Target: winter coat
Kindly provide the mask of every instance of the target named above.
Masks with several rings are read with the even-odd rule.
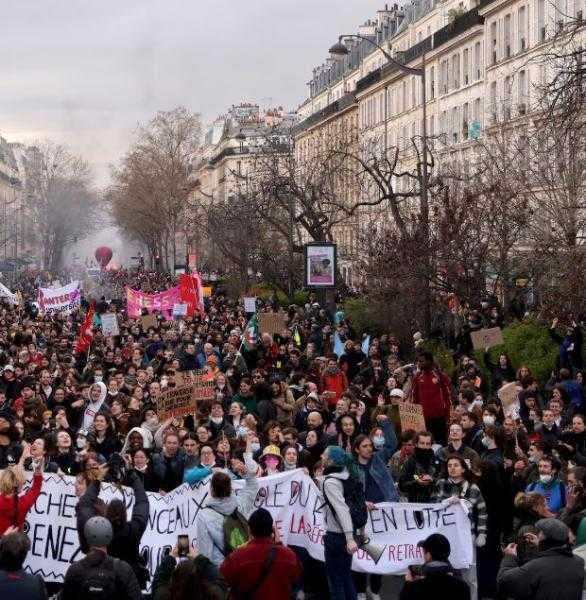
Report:
[[[347,480],[351,475],[345,467],[342,471],[336,472],[326,472],[321,482],[322,494],[327,501],[324,506],[326,530],[330,533],[344,534],[347,541],[353,541],[354,537],[354,530],[352,521],[348,507],[344,499],[343,481]]]
[[[584,560],[574,555],[568,547],[563,546],[549,549],[538,553],[537,557],[518,567],[517,557],[505,555],[502,561],[497,579],[500,594],[504,597],[514,600],[581,600],[584,577]]]
[[[174,571],[177,565],[177,561],[174,556],[166,555],[161,561],[154,575],[151,590],[153,600],[172,600],[170,593],[171,579]],[[206,581],[215,598],[222,598],[226,595],[227,589],[226,583],[220,575],[217,568],[206,557],[199,555],[193,560],[197,570],[201,575],[202,580]]]
[[[451,574],[451,568],[448,563],[437,561],[424,564],[423,568],[424,578],[411,582],[406,582],[399,596],[399,600],[427,600],[431,599],[462,600],[470,600],[471,596],[468,584],[460,579]]]
[[[245,476],[245,484],[237,496],[233,492],[228,498],[215,498],[211,495],[202,510],[198,513],[196,521],[197,544],[200,554],[207,557],[214,565],[219,566],[225,558],[224,549],[224,532],[223,528],[225,517],[237,510],[247,519],[252,512],[259,485],[255,475],[256,467],[251,465],[252,457],[249,453],[245,453],[245,463],[247,467],[247,472]]]
[[[10,600],[47,600],[47,594],[44,583],[40,575],[33,575],[22,570],[11,572],[0,569],[0,597],[5,598],[10,598]]]
[[[34,472],[32,486],[24,495],[18,497],[17,503],[13,494],[7,495],[0,495],[0,536],[11,526],[16,525],[20,531],[23,529],[24,523],[28,512],[35,503],[41,491],[43,480],[42,474]]]
[[[397,448],[397,439],[394,426],[390,420],[385,420],[378,424],[384,432],[385,440],[385,445],[380,449],[375,451],[368,467],[370,476],[372,477],[382,492],[384,498],[383,502],[398,502],[400,499],[399,493],[387,465]],[[367,496],[366,500],[370,500]]]
[[[159,479],[163,490],[169,493],[183,481],[183,475],[186,456],[181,449],[172,457],[165,457],[163,453],[155,453],[152,457],[153,472]],[[169,485],[167,481],[171,481],[175,485]]]
[[[273,545],[271,538],[255,538],[243,547],[238,549],[229,555],[219,569],[232,589],[232,593],[235,598],[248,598],[252,600],[263,600],[268,598],[272,600],[289,600],[294,583],[301,577],[302,567],[295,553],[290,549],[280,544],[276,545],[275,557],[268,575],[252,596],[245,594],[255,586],[262,572],[263,565]]]

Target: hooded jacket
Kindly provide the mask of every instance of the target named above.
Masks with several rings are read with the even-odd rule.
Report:
[[[108,414],[109,409],[105,401],[107,394],[107,386],[102,382],[98,382],[91,385],[96,385],[100,387],[100,399],[95,403],[90,400],[85,404],[81,418],[81,422],[79,428],[89,430],[93,424],[96,414]]]
[[[133,427],[127,435],[123,446],[121,452],[122,456],[128,452],[129,442],[129,438],[132,433],[137,433],[142,436],[143,442],[143,449],[150,450],[153,446],[153,437],[151,432],[141,427]]]
[[[245,453],[244,459],[247,469],[244,479],[246,483],[237,496],[233,492],[228,498],[214,498],[211,494],[204,508],[198,513],[196,521],[197,543],[200,554],[208,558],[215,566],[221,565],[225,558],[224,547],[224,532],[223,528],[225,517],[230,515],[237,509],[247,520],[254,507],[254,503],[259,487],[258,481],[255,475],[256,471],[256,463],[253,463],[251,453]]]
[[[410,582],[406,582],[399,596],[399,600],[426,600],[430,598],[445,598],[451,600],[470,600],[470,592],[468,584],[463,581],[452,574],[452,569],[448,562],[435,561],[424,564],[423,569],[424,578]]]
[[[344,493],[343,482],[351,476],[345,467],[342,471],[329,473],[321,480],[322,493],[327,500],[324,507],[326,528],[327,532],[345,535],[347,542],[354,540],[354,528],[349,510],[344,498]]]

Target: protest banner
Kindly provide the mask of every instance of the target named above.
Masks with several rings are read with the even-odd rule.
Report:
[[[377,564],[360,549],[354,556],[352,569],[361,572],[384,574],[397,574],[405,571],[410,564],[423,564],[423,554],[417,543],[435,532],[447,536],[451,547],[450,562],[455,569],[467,568],[472,562],[472,541],[470,521],[462,504],[446,506],[442,504],[380,503],[369,513],[365,532],[373,544],[384,550]],[[74,477],[45,474],[42,492],[27,517],[25,528],[32,544],[25,565],[26,571],[40,575],[46,581],[62,582],[70,564],[83,558],[78,543],[75,510],[76,502]],[[305,548],[313,558],[323,561],[324,511],[324,501],[314,481],[299,469],[258,479],[254,508],[263,507],[271,513],[283,543]],[[177,544],[177,535],[188,535],[192,546],[197,547],[196,522],[209,497],[209,477],[193,486],[184,484],[164,496],[147,492],[150,507],[146,530],[140,542],[140,552],[152,577],[160,561]],[[103,483],[100,496],[105,502],[117,497],[125,502],[130,520],[134,500],[132,490]],[[232,481],[237,495],[245,484],[242,480]]]
[[[193,395],[193,385],[183,385],[164,389],[157,398],[157,411],[161,423],[171,417],[181,417],[195,413],[196,405]]]
[[[501,329],[498,327],[493,328],[483,329],[469,333],[475,350],[481,350],[503,344],[504,342]]]
[[[146,331],[151,328],[158,328],[158,323],[157,316],[153,314],[151,315],[145,315],[141,317],[141,324],[143,331],[147,332]]]
[[[81,295],[79,287],[79,281],[75,281],[65,286],[52,288],[39,288],[38,293],[38,301],[40,313],[45,316],[62,312],[70,313],[81,305]]]
[[[408,430],[413,430],[417,432],[426,430],[426,425],[423,413],[422,405],[409,402],[398,402],[396,405],[398,409],[398,415],[402,433]]]
[[[100,316],[101,318],[101,325],[103,334],[107,337],[118,336],[119,334],[119,330],[117,317],[115,313],[105,313]]]
[[[166,320],[172,320],[173,305],[180,302],[180,287],[177,286],[164,291],[152,294],[126,287],[127,311],[129,318],[136,318],[140,317],[142,313],[142,309],[146,309],[149,314],[155,311],[159,311]]]
[[[504,385],[498,390],[497,394],[501,402],[505,416],[511,416],[518,417],[518,409],[517,402],[518,394],[520,389],[515,381]]]
[[[260,333],[267,333],[271,335],[281,334],[286,327],[286,315],[281,312],[273,313],[259,313],[259,325]]]
[[[255,313],[256,311],[256,297],[244,297],[244,309],[246,313]]]
[[[12,293],[4,284],[0,283],[0,298],[8,301],[9,303],[14,305],[19,304],[16,294]]]

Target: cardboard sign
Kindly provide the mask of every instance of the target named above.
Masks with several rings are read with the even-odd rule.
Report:
[[[426,425],[423,413],[423,409],[421,405],[408,402],[397,402],[399,419],[402,433],[408,430],[414,430],[415,432],[426,431]]]
[[[203,400],[213,400],[215,397],[215,384],[213,379],[206,375],[196,375],[194,379],[193,389],[192,393],[194,402],[196,403]]]
[[[141,323],[143,331],[147,332],[149,328],[158,329],[158,321],[156,315],[151,314],[149,315],[145,315],[141,317]]]
[[[101,315],[101,323],[103,335],[107,337],[118,336],[119,332],[118,322],[116,314],[112,313],[105,313]]]
[[[179,386],[172,388],[165,389],[157,398],[157,410],[159,417],[162,422],[171,417],[181,417],[195,413],[195,403],[193,397],[193,393],[192,386],[188,385],[186,386]]]
[[[179,317],[186,316],[187,312],[188,305],[185,303],[177,303],[173,305],[173,316],[175,317]]]
[[[514,412],[513,408],[516,403],[518,397],[519,389],[515,381],[504,385],[498,390],[497,394],[502,403],[503,409],[505,416],[509,416]]]
[[[494,328],[484,329],[469,333],[475,350],[481,350],[503,344],[504,342],[501,329],[497,327]]]
[[[203,288],[202,286],[203,296],[206,297],[211,297],[212,295],[212,287],[210,286],[204,286]]]
[[[259,313],[259,325],[260,333],[267,333],[271,335],[281,334],[286,327],[286,315],[280,312],[278,313]]]
[[[244,297],[244,309],[246,313],[255,313],[256,311],[256,297]]]

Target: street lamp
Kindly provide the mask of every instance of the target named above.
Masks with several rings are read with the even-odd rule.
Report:
[[[349,34],[339,36],[338,42],[329,49],[329,53],[331,57],[337,60],[341,60],[350,52],[343,39],[353,38],[365,41],[380,50],[389,63],[398,68],[401,72],[419,77],[421,78],[422,88],[422,121],[421,125],[422,141],[421,190],[420,188],[421,200],[421,222],[425,238],[425,247],[427,255],[429,241],[429,214],[428,191],[428,167],[427,144],[427,122],[426,89],[425,51],[422,55],[422,66],[419,68],[413,68],[399,62],[388,53],[385,49],[368,37],[356,34]],[[429,255],[426,263],[429,268]],[[430,315],[428,321],[425,325],[429,326]],[[385,124],[388,115],[385,114]],[[430,289],[426,286],[427,294]],[[426,304],[429,306],[429,297]]]
[[[246,139],[245,135],[242,131],[242,129],[240,129],[239,133],[235,135],[235,139],[239,142],[240,146],[240,153],[243,153],[244,149],[244,143]]]

